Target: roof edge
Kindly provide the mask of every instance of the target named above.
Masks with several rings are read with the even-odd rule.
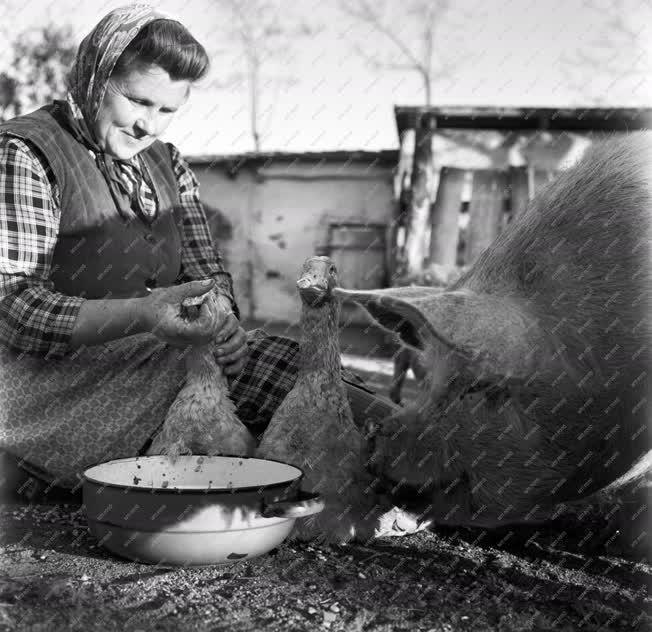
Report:
[[[642,107],[586,107],[570,108],[491,106],[394,106],[397,129],[400,136],[404,130],[414,128],[418,119],[426,114],[436,118],[436,127],[440,129],[531,130],[586,131],[631,131],[652,128],[652,108]]]
[[[301,166],[315,167],[322,163],[336,163],[340,165],[348,163],[364,163],[368,165],[395,167],[398,157],[398,149],[384,149],[375,151],[361,150],[340,150],[309,152],[251,152],[235,154],[209,154],[193,155],[189,154],[184,156],[189,163],[197,165],[205,164],[211,166],[225,165],[232,171],[237,171],[245,167],[268,167],[281,162]]]

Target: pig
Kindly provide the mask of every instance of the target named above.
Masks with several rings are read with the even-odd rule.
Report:
[[[433,524],[493,527],[516,523],[533,524],[556,516],[560,508],[628,477],[626,472],[650,463],[649,424],[650,244],[652,133],[642,132],[593,143],[582,160],[542,190],[519,219],[509,225],[460,279],[443,291],[428,287],[403,287],[366,291],[335,289],[336,296],[362,304],[376,324],[400,337],[400,342],[418,354],[427,370],[426,385],[417,401],[386,418],[374,428],[372,466],[396,497],[415,500]]]

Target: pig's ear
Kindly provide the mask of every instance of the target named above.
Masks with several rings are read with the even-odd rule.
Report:
[[[473,371],[490,379],[530,376],[536,369],[537,359],[546,351],[541,348],[542,335],[537,324],[521,305],[508,298],[476,293],[469,290],[443,291],[426,287],[407,287],[381,290],[358,291],[337,289],[336,294],[346,300],[352,300],[361,304],[381,326],[399,334],[404,343],[422,350],[436,339],[463,356],[473,367]]]
[[[441,294],[441,290],[428,287],[400,287],[378,290],[347,290],[340,288],[334,288],[334,294],[343,300],[356,302],[362,306],[371,316],[378,325],[387,330],[398,335],[403,343],[419,350],[424,350],[431,340],[440,336],[429,320],[412,299],[421,299]]]

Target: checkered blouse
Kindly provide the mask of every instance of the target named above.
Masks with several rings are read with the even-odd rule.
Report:
[[[55,356],[64,355],[71,350],[69,345],[73,327],[83,300],[56,292],[49,278],[51,261],[58,234],[60,214],[60,192],[49,164],[32,143],[3,134],[0,138],[0,343],[16,350],[32,354]],[[177,282],[214,277],[219,291],[230,298],[236,312],[231,276],[225,270],[219,254],[214,250],[204,211],[198,195],[198,181],[176,148],[168,143],[178,184],[180,203],[185,213],[181,272]],[[142,179],[140,194],[147,215],[155,213],[154,197],[146,179]]]

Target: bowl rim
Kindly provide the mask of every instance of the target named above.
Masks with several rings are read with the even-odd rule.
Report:
[[[145,487],[140,485],[126,484],[121,484],[103,481],[88,475],[90,470],[100,465],[138,460],[143,459],[161,458],[162,455],[142,455],[112,460],[96,464],[84,470],[82,476],[84,487],[89,483],[105,487],[116,488],[122,490],[130,489],[150,494],[154,493],[169,494],[197,493],[206,494],[232,494],[240,492],[247,492],[280,489],[286,488],[290,485],[295,484],[299,485],[305,474],[302,468],[283,461],[252,456],[229,455],[225,454],[212,455],[191,454],[193,455],[179,455],[184,456],[218,458],[236,458],[242,460],[268,461],[284,465],[296,469],[299,475],[288,480],[275,483],[226,488],[186,487],[182,488],[176,487]]]

